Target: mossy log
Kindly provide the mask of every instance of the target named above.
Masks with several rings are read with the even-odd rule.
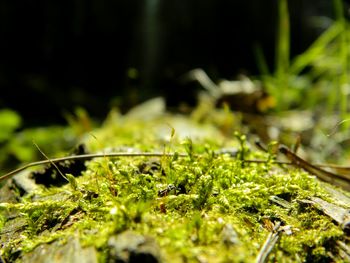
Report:
[[[276,155],[257,150],[241,135],[224,136],[214,124],[200,124],[188,118],[176,116],[157,116],[144,121],[140,118],[113,114],[102,127],[83,140],[89,152],[136,152],[163,152],[164,156],[104,157],[86,161],[83,169],[69,171],[69,166],[65,171],[68,180],[55,185],[54,179],[46,185],[35,181],[32,172],[25,172],[7,181],[0,190],[1,261],[6,262],[255,262],[344,262],[350,259],[348,231],[349,203],[349,193],[325,183],[301,169],[275,164]],[[51,172],[60,175],[53,167],[46,169],[44,174]],[[244,161],[248,159],[265,160],[259,163]],[[176,153],[186,153],[183,157]]]

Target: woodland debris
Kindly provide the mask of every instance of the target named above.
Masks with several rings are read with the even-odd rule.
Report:
[[[347,208],[350,208],[350,197],[344,193],[337,189],[326,184],[323,184],[323,189],[324,189],[331,195],[333,199],[337,200],[337,203],[339,203],[343,206]]]
[[[317,176],[321,180],[340,187],[347,191],[350,191],[350,177],[347,175],[343,175],[334,173],[327,171],[308,162],[297,155],[290,150],[285,146],[281,145],[279,149],[281,153],[285,155],[296,167],[301,168],[312,174]]]
[[[350,210],[323,200],[323,199],[316,197],[310,197],[309,201],[308,199],[299,200],[297,201],[303,204],[308,204],[313,206],[324,213],[325,214],[330,217],[336,222],[345,230],[349,230],[350,228]]]
[[[346,262],[350,262],[350,247],[346,244],[344,242],[337,240],[339,241],[336,241],[337,246],[339,255],[342,259],[348,261]]]
[[[289,202],[285,200],[284,199],[277,196],[270,196],[269,200],[274,203],[284,208],[289,209],[291,208],[292,204]]]
[[[228,246],[238,244],[240,243],[238,236],[238,235],[234,229],[232,225],[233,224],[225,224],[221,233],[222,242],[226,245]]]
[[[16,203],[19,202],[21,197],[26,195],[32,192],[38,188],[33,179],[30,178],[32,172],[28,171],[22,171],[16,175],[11,179],[6,181],[4,185],[0,188],[0,202],[12,203]]]
[[[70,237],[66,243],[58,240],[50,244],[41,244],[30,253],[22,255],[21,261],[24,263],[48,263],[52,262],[59,263],[74,263],[78,262],[93,263],[97,263],[97,253],[94,247],[89,247],[83,248],[81,245],[78,237]]]
[[[142,262],[153,263],[158,263],[162,262],[159,251],[161,250],[158,245],[154,239],[150,237],[142,235],[132,231],[126,231],[115,236],[110,237],[108,241],[108,245],[110,250],[109,255],[109,262],[132,263]]]
[[[255,262],[258,263],[262,263],[267,262],[269,256],[274,247],[278,241],[280,237],[281,232],[280,230],[281,222],[277,222],[274,227],[272,231],[269,234],[263,245],[260,250]]]
[[[222,106],[224,103],[229,105],[230,109],[243,112],[254,113],[261,113],[267,111],[275,106],[275,99],[260,87],[259,83],[253,81],[245,76],[241,76],[239,80],[231,81],[233,80],[222,80],[217,84],[213,81],[210,78],[203,69],[198,68],[190,71],[181,78],[182,83],[186,83],[192,81],[197,81],[211,98],[216,106]]]

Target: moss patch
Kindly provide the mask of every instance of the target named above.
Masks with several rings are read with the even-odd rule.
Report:
[[[166,117],[144,122],[113,115],[102,128],[86,136],[85,142],[91,151],[160,151],[165,153],[187,152],[187,157],[174,156],[157,158],[135,157],[101,158],[87,162],[87,169],[78,177],[69,176],[69,183],[60,187],[41,188],[22,199],[20,203],[1,203],[0,227],[4,230],[11,220],[7,215],[12,212],[25,221],[16,238],[1,237],[4,245],[1,249],[2,258],[20,260],[39,245],[59,240],[64,243],[73,235],[78,235],[83,246],[93,246],[97,249],[99,260],[104,263],[108,257],[108,239],[113,235],[129,230],[153,237],[159,244],[164,262],[252,262],[257,256],[265,240],[278,221],[288,231],[282,231],[280,239],[270,255],[270,261],[299,262],[326,262],[339,259],[334,254],[336,240],[343,240],[345,235],[342,229],[328,217],[312,207],[306,207],[296,201],[313,196],[332,201],[331,197],[317,180],[305,172],[288,167],[280,167],[270,163],[245,163],[245,159],[256,159],[273,160],[273,155],[252,150],[242,135],[226,137],[212,127],[183,119],[183,125],[195,135],[197,130],[201,131],[200,136],[194,136],[190,139],[179,135],[176,127],[172,128],[174,120],[179,121],[178,117]],[[231,153],[223,154],[223,149],[236,149]]]

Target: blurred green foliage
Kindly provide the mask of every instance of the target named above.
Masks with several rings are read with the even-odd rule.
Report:
[[[319,37],[306,51],[290,60],[290,29],[288,8],[286,0],[279,0],[279,17],[277,41],[275,55],[276,66],[275,72],[270,73],[262,50],[258,46],[256,49],[257,62],[260,69],[262,81],[269,92],[276,98],[278,106],[277,110],[284,110],[292,108],[312,108],[320,104],[327,107],[329,112],[339,112],[343,118],[347,117],[348,110],[347,99],[349,91],[349,78],[350,70],[349,66],[350,54],[350,34],[349,23],[345,18],[343,5],[341,0],[334,0],[335,17],[330,27],[326,30]]]
[[[4,110],[0,110],[0,143],[2,143],[11,138],[12,135],[15,130],[20,126],[22,121],[20,116],[14,111],[9,109],[2,109]]]
[[[13,168],[21,163],[26,163],[39,160],[44,158],[34,145],[33,142],[37,144],[44,153],[50,157],[56,157],[67,154],[67,151],[71,150],[79,141],[83,132],[88,132],[92,127],[92,123],[86,112],[82,109],[77,109],[75,113],[67,115],[68,125],[64,126],[53,125],[55,126],[23,128],[22,125],[22,117],[16,112],[9,109],[2,109],[0,112],[0,172],[3,173]]]

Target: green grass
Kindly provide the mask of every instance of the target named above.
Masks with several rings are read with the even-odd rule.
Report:
[[[327,105],[328,113],[338,113],[343,119],[348,117],[349,108],[347,102],[349,90],[349,78],[350,70],[349,66],[350,52],[350,46],[349,37],[350,33],[349,24],[344,15],[344,8],[341,0],[334,0],[334,10],[335,16],[332,25],[321,34],[307,50],[293,58],[290,58],[290,45],[294,43],[290,38],[290,29],[288,8],[286,0],[278,0],[279,18],[276,41],[275,64],[275,69],[273,73],[268,68],[262,51],[259,47],[255,50],[258,66],[261,72],[261,78],[268,91],[276,98],[277,104],[277,111],[282,110],[287,110],[293,108],[304,108],[315,109],[319,104]]]

